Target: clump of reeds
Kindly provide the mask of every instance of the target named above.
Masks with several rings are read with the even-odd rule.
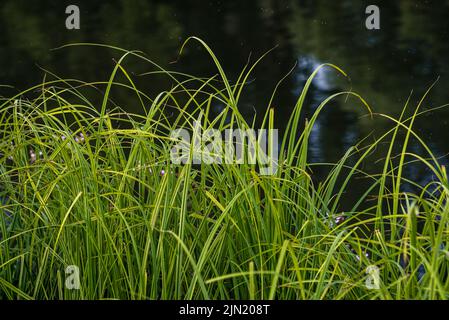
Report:
[[[130,56],[146,59],[138,53],[124,51],[108,82],[92,84],[63,80],[49,81],[29,90],[41,89],[39,96],[31,100],[22,99],[27,91],[0,103],[0,298],[15,299],[302,299],[446,299],[449,292],[448,266],[448,183],[446,171],[413,129],[414,120],[421,112],[418,106],[411,117],[390,118],[394,127],[367,146],[351,148],[318,186],[312,182],[307,156],[309,135],[316,119],[329,101],[341,95],[359,96],[352,92],[342,92],[326,98],[305,125],[300,119],[307,92],[316,72],[311,75],[292,112],[279,152],[279,166],[276,174],[261,176],[254,165],[190,164],[172,165],[169,154],[172,143],[167,133],[176,128],[192,129],[193,122],[202,111],[201,129],[252,128],[239,111],[239,101],[253,66],[247,66],[236,83],[231,84],[213,53],[201,40],[195,39],[203,44],[217,66],[219,78],[202,79],[160,69],[176,84],[153,100],[137,89],[123,65],[124,60]],[[413,160],[427,166],[437,178],[431,185],[415,186],[419,192],[407,193],[400,187],[407,181],[401,168]],[[109,94],[115,86],[132,90],[145,111],[143,115],[127,113],[112,105]],[[368,188],[348,212],[339,212],[339,204],[352,179],[362,174],[370,181]],[[360,164],[384,141],[391,146],[383,157],[384,169],[377,174],[364,174]],[[74,264],[80,269],[80,289],[70,291],[65,285],[65,268]],[[83,96],[83,89],[94,85],[104,87],[103,104],[99,107]],[[429,154],[425,157],[411,153],[407,147],[411,138],[416,139]],[[379,272],[378,290],[366,285],[374,265]],[[276,111],[268,109],[262,125],[272,129]],[[217,101],[226,106],[218,116],[210,117],[210,106]],[[392,153],[397,142],[403,146],[399,157]],[[116,82],[116,74],[124,74],[128,82]],[[332,65],[322,65],[336,71],[344,74],[342,70]],[[398,141],[401,131],[406,138]]]

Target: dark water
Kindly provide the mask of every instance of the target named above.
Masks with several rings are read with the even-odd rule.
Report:
[[[255,72],[240,105],[242,113],[251,118],[256,110],[261,114],[266,110],[272,92],[277,82],[296,64],[294,71],[282,84],[272,105],[277,111],[276,125],[282,130],[309,73],[321,63],[328,62],[338,65],[350,75],[351,82],[345,81],[333,71],[322,71],[311,88],[305,113],[309,116],[320,102],[331,93],[351,88],[362,95],[376,112],[398,115],[412,91],[411,105],[412,111],[420,97],[435,80],[439,79],[423,106],[423,110],[449,103],[449,1],[418,1],[414,0],[384,1],[317,0],[303,1],[152,1],[144,0],[70,1],[42,0],[33,3],[23,0],[2,0],[0,6],[0,84],[14,85],[14,88],[0,88],[2,94],[8,96],[42,80],[45,72],[40,67],[66,78],[75,78],[87,81],[107,80],[118,54],[107,50],[95,48],[67,48],[54,51],[50,50],[64,44],[76,42],[92,42],[109,44],[125,48],[142,50],[151,59],[164,67],[201,76],[211,76],[217,72],[210,58],[197,43],[191,43],[177,64],[169,64],[177,59],[180,46],[188,36],[195,35],[206,41],[218,56],[231,80],[235,80],[251,54],[253,61],[268,50],[277,46],[261,63]],[[356,99],[340,99],[332,103],[319,119],[311,140],[310,158],[316,162],[330,162],[339,159],[350,146],[372,132],[376,136],[393,125],[380,119],[370,120]],[[449,108],[426,114],[417,124],[420,133],[444,164],[447,160]],[[65,26],[65,7],[70,4],[78,4],[81,10],[81,30],[67,30]],[[380,6],[381,30],[367,30],[365,26],[365,7],[371,3]],[[169,84],[158,78],[137,77],[138,87],[152,94],[168,88]],[[127,70],[136,74],[154,70],[148,65],[132,59],[126,62]],[[419,168],[412,168],[407,171],[411,177],[423,183],[432,180],[430,173]],[[137,113],[137,103],[123,103],[121,107]],[[417,144],[413,144],[410,151],[421,153],[423,149]]]

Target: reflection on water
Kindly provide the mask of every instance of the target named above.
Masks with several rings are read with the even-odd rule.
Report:
[[[432,82],[440,77],[422,109],[449,103],[449,76],[447,58],[449,50],[449,0],[439,1],[437,5],[418,0],[376,1],[381,11],[381,30],[369,31],[365,28],[365,9],[369,2],[345,0],[341,1],[316,0],[288,1],[263,0],[253,1],[186,1],[112,0],[105,2],[85,2],[81,4],[81,30],[69,31],[65,29],[65,9],[72,1],[43,0],[31,3],[25,0],[2,0],[0,7],[0,84],[14,85],[16,89],[1,88],[1,93],[8,96],[42,80],[44,72],[39,66],[61,76],[91,81],[106,80],[113,67],[112,58],[119,57],[116,52],[92,48],[70,48],[54,51],[49,50],[63,44],[77,42],[98,42],[131,49],[140,49],[161,66],[201,76],[209,76],[216,73],[213,63],[202,48],[196,44],[190,45],[177,64],[169,64],[176,59],[181,44],[190,35],[199,36],[211,46],[221,61],[230,79],[236,79],[250,55],[254,59],[273,47],[278,46],[262,62],[255,71],[252,84],[247,88],[240,105],[243,114],[249,117],[264,112],[276,83],[297,63],[296,71],[283,82],[273,103],[277,111],[276,126],[282,130],[308,76],[321,63],[330,62],[339,66],[351,76],[349,82],[328,68],[319,73],[310,90],[304,115],[308,118],[324,98],[340,90],[353,90],[361,94],[375,111],[395,115],[401,111],[411,91],[413,107]],[[379,133],[393,125],[380,119],[372,121],[356,99],[337,99],[330,104],[319,118],[312,135],[310,157],[314,162],[332,162],[340,158],[348,148],[367,135]],[[429,114],[418,123],[421,133],[438,155],[442,156],[449,151],[446,141],[449,110],[443,110]],[[138,77],[137,84],[142,90],[155,94],[170,85],[159,78]],[[131,59],[125,63],[128,70],[137,74],[149,71],[148,66]],[[137,113],[138,107],[124,92],[117,100],[123,108]],[[424,182],[429,181],[431,174],[413,168],[408,174]],[[415,144],[415,152],[422,153],[422,148]],[[214,111],[218,113],[223,106],[216,105]]]

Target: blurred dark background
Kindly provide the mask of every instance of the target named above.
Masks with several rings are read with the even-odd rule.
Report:
[[[120,56],[117,52],[93,47],[72,47],[59,50],[50,50],[65,44],[77,42],[91,42],[108,44],[128,49],[138,49],[163,67],[200,76],[211,76],[217,72],[212,60],[198,43],[191,43],[177,63],[169,64],[177,59],[180,46],[188,36],[195,35],[206,41],[221,61],[230,79],[235,81],[250,55],[253,61],[268,50],[277,46],[258,66],[240,104],[241,112],[250,119],[256,111],[262,114],[266,109],[275,85],[297,63],[294,72],[283,82],[272,105],[277,111],[277,126],[282,130],[308,75],[321,63],[328,62],[338,65],[350,75],[351,83],[329,70],[321,72],[312,87],[307,101],[306,116],[311,114],[319,102],[336,91],[351,89],[361,94],[375,111],[398,116],[412,90],[412,111],[423,94],[435,80],[439,79],[423,106],[423,110],[449,103],[449,0],[431,1],[406,0],[390,1],[321,0],[195,1],[120,0],[98,1],[68,1],[42,0],[34,2],[23,0],[2,0],[0,6],[0,83],[14,88],[0,88],[0,95],[10,96],[42,81],[45,73],[43,68],[65,78],[74,78],[86,81],[106,81],[114,66],[112,59]],[[315,162],[334,161],[340,158],[347,148],[369,134],[379,134],[393,124],[380,119],[371,120],[356,99],[340,99],[332,103],[319,119],[312,135],[310,157]],[[447,162],[449,109],[428,113],[418,121],[419,132],[437,155],[442,157],[442,164]],[[67,30],[65,26],[65,7],[70,4],[79,5],[81,12],[81,30]],[[365,26],[365,9],[370,3],[380,7],[381,30],[367,30]],[[153,95],[168,88],[170,84],[156,78],[138,78],[139,88]],[[127,64],[127,70],[136,74],[151,71],[151,66],[131,59]],[[418,181],[427,182],[432,178],[430,173],[417,169],[410,172]],[[141,111],[137,103],[127,103],[122,99],[121,107],[134,112]],[[414,143],[412,151],[420,153],[422,148]]]

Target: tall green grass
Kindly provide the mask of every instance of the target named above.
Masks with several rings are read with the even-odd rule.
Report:
[[[169,131],[178,128],[192,129],[201,112],[201,129],[254,128],[254,123],[248,123],[239,111],[239,102],[255,64],[246,66],[235,83],[231,83],[211,49],[199,39],[193,38],[187,41],[199,41],[209,53],[218,70],[218,76],[206,79],[164,70],[139,53],[113,48],[123,54],[107,82],[89,83],[60,79],[45,82],[0,103],[0,299],[396,299],[445,299],[449,297],[448,206],[449,187],[446,172],[413,127],[416,118],[424,112],[417,106],[409,117],[405,109],[399,120],[383,115],[372,115],[389,119],[393,127],[369,144],[353,146],[331,169],[327,177],[319,184],[312,182],[308,160],[308,142],[314,123],[328,103],[339,96],[351,95],[371,112],[364,100],[353,92],[340,92],[324,100],[310,119],[304,123],[301,118],[308,90],[318,69],[311,75],[295,105],[281,142],[279,168],[275,175],[262,176],[254,165],[223,165],[219,164],[171,165]],[[144,59],[172,80],[173,86],[153,99],[138,89],[123,65],[127,58]],[[333,221],[341,216],[340,205],[353,180],[364,176],[370,184],[340,223]],[[143,114],[130,114],[115,106],[110,96],[113,88],[133,91],[142,108]],[[431,170],[438,179],[425,187],[404,177],[403,168],[411,162],[419,162]],[[383,170],[377,174],[363,172],[362,165],[377,148],[386,143],[390,146],[382,156]],[[80,266],[80,290],[70,290],[65,287],[65,268],[70,265]],[[371,289],[366,286],[368,266],[379,267],[380,289]],[[82,92],[93,87],[103,88],[102,104],[95,103]],[[261,127],[273,128],[276,111],[268,108]],[[428,152],[423,156],[410,152],[408,145],[413,138]],[[226,106],[218,116],[211,116],[211,106],[218,102]],[[403,192],[404,183],[414,185],[417,193]],[[331,68],[344,75],[344,71],[333,65],[324,65],[319,68]],[[37,91],[38,96],[29,101],[22,97]],[[403,145],[397,156],[394,146]]]

